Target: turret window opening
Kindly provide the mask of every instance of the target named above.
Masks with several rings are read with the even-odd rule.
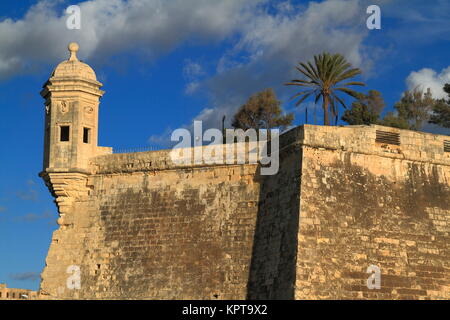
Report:
[[[89,144],[90,142],[91,136],[90,138],[90,134],[91,130],[92,129],[84,127],[86,128],[83,128],[83,143]]]
[[[70,140],[70,126],[61,126],[60,129],[60,141],[65,142]]]

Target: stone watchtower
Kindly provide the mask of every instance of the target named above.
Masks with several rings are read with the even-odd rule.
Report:
[[[41,95],[45,100],[45,122],[44,155],[43,170],[40,174],[55,197],[62,218],[65,213],[64,208],[71,204],[73,196],[77,196],[74,191],[80,188],[76,185],[84,182],[88,173],[89,159],[99,154],[111,153],[111,148],[98,147],[98,121],[99,101],[105,91],[100,90],[102,84],[97,81],[95,73],[90,66],[78,60],[77,53],[79,47],[77,43],[70,43],[68,47],[70,54],[69,59],[60,63],[55,69],[41,91]],[[57,221],[61,223],[62,219]]]

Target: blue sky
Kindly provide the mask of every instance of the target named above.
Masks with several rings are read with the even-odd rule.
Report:
[[[39,277],[56,223],[57,213],[53,200],[38,175],[42,166],[44,105],[39,92],[55,66],[68,57],[67,44],[76,40],[80,45],[79,57],[93,67],[106,92],[101,102],[100,115],[100,145],[124,148],[152,146],[159,148],[166,146],[173,129],[190,126],[194,119],[204,120],[204,127],[220,127],[221,115],[227,115],[227,120],[249,95],[268,87],[274,88],[286,111],[295,111],[295,125],[304,123],[304,107],[296,109],[288,100],[295,88],[282,86],[284,82],[297,77],[294,67],[297,62],[311,59],[313,55],[326,51],[343,53],[350,62],[364,71],[362,78],[368,85],[364,90],[375,89],[383,93],[389,111],[405,90],[420,85],[431,88],[436,97],[442,95],[442,84],[450,81],[450,2],[445,0],[421,1],[410,0],[360,1],[356,0],[300,1],[175,0],[169,1],[145,0],[96,0],[84,1],[0,1],[0,140],[2,156],[0,168],[0,280],[12,287],[38,289]],[[81,30],[67,30],[64,9],[73,3],[81,6]],[[368,30],[366,26],[368,4],[379,4],[382,13],[381,30]],[[320,109],[317,117],[321,124]]]

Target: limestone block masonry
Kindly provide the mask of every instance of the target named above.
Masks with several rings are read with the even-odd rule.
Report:
[[[76,59],[77,44],[70,44],[71,58],[58,66],[42,92],[46,102],[46,124],[43,178],[54,198],[60,212],[59,229],[54,232],[40,286],[40,297],[51,299],[450,299],[450,152],[444,147],[449,137],[377,126],[358,126],[336,127],[306,125],[292,129],[280,137],[280,170],[275,176],[261,176],[258,164],[206,165],[179,165],[172,163],[168,150],[113,155],[111,148],[97,147],[99,99],[103,93],[92,69]],[[366,285],[369,265],[377,265],[381,271],[381,289],[369,289]],[[80,288],[72,289],[67,286],[68,268],[75,265],[80,268]]]

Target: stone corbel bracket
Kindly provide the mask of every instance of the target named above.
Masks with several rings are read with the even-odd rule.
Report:
[[[89,174],[81,172],[54,172],[44,171],[39,174],[43,179],[46,185],[53,196],[58,209],[59,217],[57,223],[61,226],[67,227],[71,225],[72,217],[68,217],[68,213],[72,213],[74,202],[81,200],[87,196],[90,190],[87,184]]]

